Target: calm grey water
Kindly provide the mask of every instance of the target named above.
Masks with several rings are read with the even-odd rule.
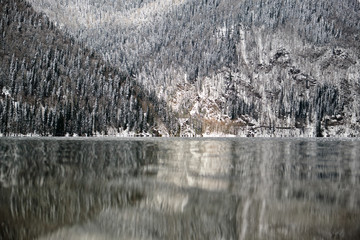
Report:
[[[118,139],[0,138],[0,239],[212,239],[360,239],[360,140],[272,139]]]

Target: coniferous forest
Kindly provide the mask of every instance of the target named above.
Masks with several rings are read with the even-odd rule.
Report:
[[[0,19],[1,37],[0,42],[0,131],[1,135],[84,136],[102,135],[169,136],[202,136],[225,135],[250,136],[342,136],[347,137],[360,136],[360,2],[356,0],[240,0],[162,0],[62,0],[0,0],[1,15]]]
[[[2,17],[0,26],[2,31],[1,48],[1,76],[0,89],[2,89],[0,104],[1,133],[5,135],[31,134],[61,136],[68,135],[91,136],[95,134],[115,134],[125,130],[141,133],[159,134],[156,130],[157,122],[171,123],[168,113],[164,109],[164,103],[157,100],[155,94],[145,94],[142,86],[136,82],[130,73],[118,70],[108,64],[96,53],[66,34],[61,33],[47,17],[34,11],[29,4],[22,1],[2,1],[1,6]]]

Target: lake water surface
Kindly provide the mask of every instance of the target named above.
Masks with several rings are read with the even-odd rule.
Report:
[[[0,239],[193,239],[360,239],[360,140],[328,139],[171,139],[46,138],[0,138]]]

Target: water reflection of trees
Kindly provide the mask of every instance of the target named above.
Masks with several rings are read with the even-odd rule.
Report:
[[[144,165],[156,163],[156,145],[143,142],[131,142],[121,141],[114,143],[104,141],[48,140],[35,140],[3,139],[0,143],[0,153],[3,157],[0,161],[0,206],[0,220],[1,224],[0,239],[31,239],[55,230],[62,226],[67,226],[80,223],[92,218],[97,215],[105,208],[117,208],[134,204],[144,197],[142,186],[129,180],[140,172]]]
[[[76,239],[84,235],[99,239],[294,239],[332,239],[357,239],[360,235],[360,229],[357,223],[360,215],[360,165],[358,158],[360,152],[359,143],[346,141],[290,140],[268,140],[246,139],[221,141],[215,140],[172,140],[132,141],[34,141],[0,142],[0,152],[5,157],[1,160],[1,206],[9,206],[9,209],[0,208],[0,218],[7,226],[0,232],[3,236],[26,237],[50,234],[51,239]],[[25,153],[32,153],[33,159],[27,159]]]
[[[201,239],[211,238],[238,239],[293,239],[324,238],[335,237],[341,239],[355,238],[360,236],[360,229],[355,220],[360,218],[360,189],[358,185],[360,181],[360,166],[356,156],[360,153],[358,143],[346,141],[288,140],[277,140],[191,141],[178,141],[168,154],[159,159],[159,163],[167,166],[159,169],[157,177],[158,181],[173,185],[178,189],[177,201],[184,203],[185,207],[177,208],[164,200],[159,204],[165,209],[175,211],[180,220],[193,222],[192,218],[183,216],[191,212],[198,219],[193,224],[198,226],[197,236]],[[189,234],[188,238],[195,237]],[[175,234],[170,238],[176,238]],[[206,233],[210,235],[201,235]]]

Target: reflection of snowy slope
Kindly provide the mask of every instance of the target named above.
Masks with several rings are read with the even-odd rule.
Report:
[[[73,239],[82,236],[92,239],[151,239],[260,239],[299,239],[326,238],[335,232],[344,239],[357,239],[358,231],[357,217],[359,216],[359,165],[356,157],[359,153],[358,142],[346,142],[287,140],[237,140],[216,141],[170,140],[164,145],[160,144],[157,153],[160,162],[142,167],[146,174],[118,182],[120,185],[136,187],[144,190],[143,197],[138,199],[135,205],[123,207],[106,207],[92,219],[85,223],[69,227],[63,227],[44,239]]]
[[[224,177],[228,175],[231,168],[231,163],[227,162],[226,158],[222,160],[218,153],[222,150],[220,146],[213,142],[180,141],[176,143],[176,148],[186,150],[184,151],[180,151],[173,155],[172,159],[166,158],[160,158],[160,164],[164,166],[164,168],[160,168],[157,175],[158,180],[165,183],[171,183],[183,188],[195,188],[220,191],[225,190],[228,186],[228,180]]]

